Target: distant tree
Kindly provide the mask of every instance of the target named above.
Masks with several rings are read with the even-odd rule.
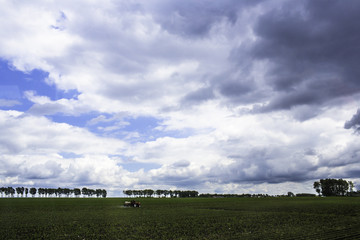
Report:
[[[9,196],[10,194],[10,197],[14,197],[15,191],[16,190],[12,187],[9,187],[5,188],[5,194],[8,198]]]
[[[50,197],[54,194],[56,193],[56,189],[50,188],[47,189],[48,194]]]
[[[135,197],[139,197],[141,195],[141,191],[139,190],[132,190],[132,192]]]
[[[38,188],[38,193],[39,197],[43,196],[44,198],[45,194],[45,189],[43,188]]]
[[[4,187],[3,192],[4,193],[7,198],[9,194],[9,189]]]
[[[34,188],[30,188],[30,194],[33,196],[31,197],[35,197],[35,195],[37,191],[37,189],[33,187]]]
[[[146,189],[145,188],[144,193],[147,197],[152,197],[153,193],[154,195],[154,190],[150,189]]]
[[[321,194],[321,186],[320,182],[316,181],[315,181],[313,185],[314,188],[320,197]]]
[[[81,194],[81,190],[78,188],[74,188],[74,193],[75,197],[79,197]]]
[[[316,194],[306,193],[300,193],[296,194],[296,197],[316,197]]]
[[[43,188],[43,193],[44,197],[48,197],[48,188]]]
[[[17,198],[18,196],[19,198],[19,196],[21,193],[21,187],[16,187]]]
[[[169,195],[169,190],[163,190],[163,193],[166,199],[167,195]]]
[[[104,188],[102,191],[102,197],[105,198],[106,198],[107,194],[107,192]]]
[[[345,196],[349,188],[349,184],[346,180],[340,179],[320,179],[320,182],[314,182],[314,187],[319,194],[319,190],[317,189],[321,189],[321,194],[324,196]]]
[[[196,191],[192,191],[186,190],[188,191],[178,191],[179,197],[183,198],[190,197],[196,197],[198,196],[198,192]]]
[[[4,187],[3,191],[6,197],[8,197],[9,193],[9,189]]]
[[[65,188],[64,187],[63,192],[67,197],[69,197],[71,192],[69,188]]]
[[[26,198],[29,192],[28,188],[25,188],[25,194]]]
[[[191,191],[190,196],[193,197],[198,197],[199,193],[196,191]]]
[[[354,191],[354,185],[352,181],[348,181],[349,185],[349,189],[351,193],[352,192]]]
[[[95,192],[97,197],[100,198],[98,197],[102,196],[102,189],[96,189]]]
[[[158,197],[160,197],[163,191],[158,189],[158,190],[155,191],[155,192]]]
[[[88,196],[91,197],[94,195],[95,195],[96,191],[93,189],[88,189]]]
[[[288,192],[287,196],[290,197],[295,197],[294,193],[290,192]]]
[[[174,197],[180,197],[180,192],[182,191],[179,190],[175,190],[173,191]]]
[[[58,187],[60,188],[56,189],[56,193],[58,197],[61,197],[63,193],[64,195],[65,193],[65,189],[63,188]]]
[[[85,187],[83,187],[81,191],[81,192],[83,196],[84,197],[88,195],[88,189]]]
[[[10,192],[11,197],[14,197],[15,192],[16,192],[14,188],[12,187],[7,188],[9,189],[9,194]]]
[[[128,196],[130,197],[133,193],[133,191],[131,190],[123,190],[123,193]]]

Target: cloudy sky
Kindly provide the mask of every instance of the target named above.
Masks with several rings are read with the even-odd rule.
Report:
[[[168,0],[44,1],[0,0],[0,186],[75,187],[106,188],[111,196],[119,196],[123,189],[164,189],[197,190],[203,193],[262,193],[275,194],[313,192],[312,182],[321,178],[345,178],[360,186],[360,66],[360,1],[355,1],[226,0],[172,1]]]

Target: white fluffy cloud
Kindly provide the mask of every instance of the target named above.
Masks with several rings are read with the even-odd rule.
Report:
[[[48,185],[60,183],[69,185],[74,184],[80,185],[85,184],[102,185],[109,184],[111,178],[114,183],[120,178],[122,171],[126,172],[118,164],[120,160],[108,158],[108,155],[119,155],[124,152],[126,144],[121,140],[98,137],[86,130],[63,123],[55,123],[44,117],[32,116],[18,112],[0,111],[1,130],[2,134],[0,139],[1,153],[0,161],[2,173],[4,183],[6,179],[17,177],[15,183],[19,184],[30,181],[39,185],[44,184]],[[126,181],[122,184],[126,185]]]
[[[360,168],[358,161],[359,149],[355,144],[358,136],[343,128],[345,121],[351,119],[359,105],[358,94],[357,72],[342,64],[337,68],[331,68],[339,58],[324,52],[322,62],[321,53],[328,45],[319,45],[317,39],[342,33],[341,26],[350,20],[337,13],[338,23],[329,18],[333,5],[326,9],[322,19],[317,13],[319,6],[303,0],[289,13],[283,12],[281,6],[288,1],[224,1],[217,3],[206,1],[179,3],[170,1],[103,1],[99,3],[91,1],[64,1],[58,2],[37,0],[29,2],[0,1],[0,57],[18,70],[28,72],[37,69],[49,73],[44,83],[60,91],[77,93],[72,97],[54,99],[30,88],[21,93],[32,105],[24,112],[8,109],[20,104],[20,100],[0,99],[0,123],[1,183],[50,185],[60,181],[69,185],[103,185],[115,192],[122,188],[150,187],[196,188],[202,191],[234,192],[241,191],[274,191],[273,183],[288,186],[295,181],[298,191],[309,191],[308,182],[323,177],[355,178]],[[92,113],[99,114],[82,127],[52,121],[50,116],[68,116],[79,117]],[[132,127],[131,119],[142,116],[158,119],[158,123],[147,133]],[[329,28],[313,32],[306,30],[322,21],[327,22]],[[296,42],[302,37],[295,34],[292,26],[298,26],[304,35],[304,45]],[[127,138],[115,139],[111,131],[125,131]],[[136,171],[128,171],[125,165],[130,162],[139,165]],[[335,46],[338,53],[345,52],[340,37]],[[355,53],[347,62],[349,66],[358,60]],[[158,164],[151,169],[141,168],[142,164]],[[90,132],[93,126],[106,133]],[[348,17],[356,18],[355,10]],[[299,14],[307,9],[308,16]],[[346,39],[351,39],[351,33],[346,33]],[[313,52],[320,53],[315,59]],[[291,19],[282,25],[284,19]]]

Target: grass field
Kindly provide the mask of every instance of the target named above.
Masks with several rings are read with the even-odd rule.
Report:
[[[52,198],[47,199],[41,198],[6,198],[0,199],[0,239],[7,239],[360,239],[360,198],[344,198],[264,198],[260,199],[248,198],[210,198],[156,199],[150,198],[138,199],[142,204],[142,208],[125,208],[121,206],[126,199],[116,198],[95,199],[87,198],[71,199],[62,198],[58,199]]]

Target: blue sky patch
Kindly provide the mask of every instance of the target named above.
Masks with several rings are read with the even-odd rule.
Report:
[[[79,158],[83,156],[81,155],[70,152],[60,152],[59,155],[61,155],[63,158],[68,159]]]
[[[100,115],[97,113],[86,113],[88,114],[84,114],[77,116],[60,114],[52,115],[48,118],[52,119],[52,121],[59,123],[67,123],[73,126],[80,127],[85,127],[89,121],[98,115]],[[90,130],[95,130],[92,128],[87,128]]]
[[[160,164],[152,163],[146,163],[131,162],[127,163],[124,163],[120,164],[123,168],[131,172],[135,172],[141,170],[139,169],[144,169],[144,171],[148,171],[153,169],[157,169],[161,167],[161,165]]]
[[[24,97],[24,91],[34,91],[36,95],[49,97],[53,101],[55,101],[64,98],[70,99],[75,97],[79,94],[76,90],[66,91],[57,90],[56,86],[47,84],[45,81],[49,74],[46,72],[36,69],[32,70],[31,72],[25,73],[21,71],[16,70],[7,60],[0,59],[0,98],[3,102],[5,101],[9,102],[10,101],[14,102],[17,101],[17,104],[12,105],[0,104],[0,108],[4,110],[15,110],[24,112],[28,110],[33,104],[33,103]]]

